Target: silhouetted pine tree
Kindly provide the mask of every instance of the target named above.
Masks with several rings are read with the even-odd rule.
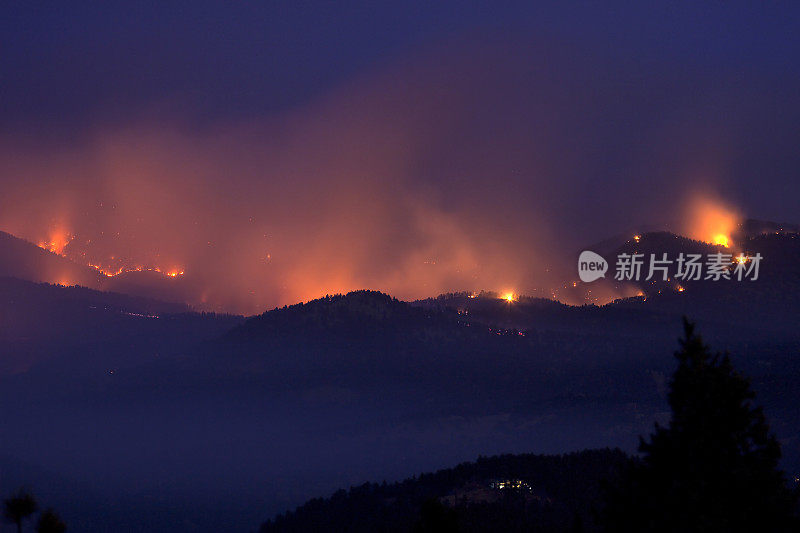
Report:
[[[424,502],[421,507],[420,518],[413,528],[414,533],[456,533],[459,529],[457,515],[455,511],[445,506],[436,499],[431,499]]]
[[[7,521],[16,525],[18,533],[22,531],[22,525],[23,521],[32,515],[37,511],[38,506],[34,497],[31,493],[21,487],[16,493],[4,501],[4,516]]]
[[[67,528],[65,523],[53,509],[46,509],[40,516],[37,523],[36,532],[39,533],[64,533]]]
[[[787,487],[783,473],[777,468],[781,453],[777,440],[770,433],[762,408],[753,406],[754,395],[747,379],[735,371],[727,355],[711,354],[692,324],[684,320],[685,336],[676,355],[679,364],[671,382],[668,398],[673,417],[667,427],[657,426],[648,443],[643,438],[639,444],[643,459],[632,467],[624,483],[611,498],[606,515],[606,530],[617,532],[642,531],[657,532],[765,532],[798,531],[795,513],[796,497]]]

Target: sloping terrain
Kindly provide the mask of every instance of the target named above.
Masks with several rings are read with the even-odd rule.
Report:
[[[612,481],[630,459],[618,450],[589,450],[555,457],[529,454],[482,457],[475,461],[390,484],[368,483],[338,491],[329,497],[315,499],[262,525],[260,533],[296,533],[322,530],[360,532],[405,532],[419,530],[461,531],[465,532],[564,531],[565,526],[584,531],[593,531],[594,514],[601,504],[603,485]]]
[[[168,530],[178,521],[201,531],[247,529],[310,498],[370,479],[400,479],[480,455],[510,452],[556,453],[612,445],[633,452],[640,436],[665,416],[664,390],[675,361],[671,358],[683,313],[697,319],[705,337],[713,346],[731,351],[735,364],[750,376],[785,450],[787,470],[795,473],[800,462],[800,435],[797,428],[800,376],[796,276],[796,239],[785,234],[754,238],[750,244],[768,258],[759,282],[709,282],[599,306],[568,306],[548,300],[520,298],[512,303],[494,296],[450,295],[410,304],[373,291],[358,291],[273,310],[251,318],[187,313],[185,307],[121,295],[5,279],[0,284],[4,373],[0,377],[0,430],[4,436],[0,463],[23,465],[8,482],[25,482],[26,471],[38,486],[55,487],[52,499],[75,531]],[[76,497],[86,485],[99,488],[91,499]],[[649,246],[649,233],[637,244]]]

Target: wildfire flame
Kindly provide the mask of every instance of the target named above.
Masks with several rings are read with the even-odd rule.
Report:
[[[175,268],[165,272],[160,267],[126,266],[113,266],[109,268],[107,265],[115,265],[115,256],[111,256],[109,261],[103,262],[94,262],[97,260],[86,260],[86,252],[80,253],[74,253],[72,249],[68,255],[67,250],[67,246],[75,240],[76,236],[62,229],[57,229],[50,232],[47,240],[41,240],[36,244],[42,249],[74,261],[83,263],[107,277],[112,277],[129,272],[150,272],[163,273],[168,277],[175,278],[184,275],[184,270],[180,268]],[[67,285],[70,283],[58,281],[59,285]],[[83,261],[79,261],[78,258],[83,258]],[[87,243],[91,243],[90,239]],[[118,260],[116,264],[120,264]]]
[[[63,255],[64,250],[74,237],[68,232],[60,228],[57,228],[50,231],[47,239],[38,242],[39,247],[59,255]]]
[[[515,300],[515,296],[513,292],[508,292],[503,294],[502,299],[506,300],[508,302],[514,302]]]
[[[698,196],[691,201],[688,209],[687,224],[684,231],[687,236],[694,239],[729,248],[733,242],[731,236],[739,224],[741,217],[735,210],[719,201],[708,198]]]

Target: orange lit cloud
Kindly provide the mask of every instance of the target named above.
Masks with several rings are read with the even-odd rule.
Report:
[[[492,291],[567,299],[575,274],[574,251],[638,223],[661,224],[674,218],[686,190],[677,177],[689,155],[705,154],[707,134],[696,127],[697,79],[681,90],[662,91],[663,72],[651,79],[637,75],[637,84],[654,87],[674,100],[663,104],[645,97],[633,107],[618,72],[604,66],[601,58],[569,53],[564,47],[485,41],[451,43],[377,71],[362,74],[320,98],[275,114],[251,119],[197,124],[185,116],[143,116],[138,123],[107,123],[67,141],[0,139],[0,163],[3,167],[0,228],[107,272],[160,269],[196,307],[255,314],[269,307],[360,288],[379,289],[408,300],[450,291]],[[703,241],[730,234],[738,219],[732,210],[713,202],[698,204],[687,219],[687,234]],[[596,287],[591,297],[604,298],[606,289]],[[645,122],[646,135],[631,125]],[[678,108],[677,118],[663,111]],[[726,156],[720,147],[713,158]]]
[[[718,244],[726,247],[734,245],[732,236],[743,219],[736,209],[707,193],[698,193],[691,197],[686,207],[683,232],[688,237],[713,244]]]

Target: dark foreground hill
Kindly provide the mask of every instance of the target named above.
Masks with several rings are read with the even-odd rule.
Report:
[[[684,336],[675,355],[678,365],[669,383],[670,422],[657,426],[648,440],[640,438],[639,458],[630,458],[618,451],[586,452],[557,457],[505,456],[484,460],[387,486],[368,484],[336,493],[328,499],[317,499],[262,525],[261,532],[366,531],[406,532],[563,531],[643,531],[660,532],[689,531],[797,531],[797,499],[796,481],[789,486],[779,464],[781,445],[770,433],[769,424],[750,387],[750,380],[732,366],[729,356],[713,352],[699,336],[693,323],[684,319]]]
[[[606,485],[615,483],[623,468],[629,464],[630,458],[619,450],[602,449],[559,455],[542,455],[528,454],[482,457],[475,461],[390,484],[369,483],[336,492],[331,497],[313,499],[293,511],[280,515],[261,526],[260,533],[301,533],[331,531],[347,531],[353,533],[429,531],[492,532],[528,532],[594,531],[595,514],[600,510]]]
[[[644,383],[639,371],[618,373],[600,381],[591,370],[599,366],[623,367],[633,361],[653,360],[657,352],[651,347],[642,347],[655,328],[668,342],[675,327],[667,317],[639,319],[626,312],[614,322],[625,325],[622,330],[588,327],[602,313],[597,309],[565,308],[564,322],[576,326],[564,331],[546,326],[524,330],[490,325],[450,307],[432,308],[409,304],[374,291],[358,291],[269,311],[238,326],[213,345],[212,354],[206,360],[217,364],[214,375],[228,377],[256,391],[279,390],[298,395],[298,391],[334,388],[353,401],[397,411],[397,406],[430,416],[474,414],[500,411],[508,413],[527,412],[563,397],[598,398],[618,404],[636,398],[659,399],[650,377]]]
[[[553,453],[610,446],[632,451],[638,437],[666,414],[665,390],[682,313],[696,317],[708,341],[731,352],[736,364],[749,374],[784,449],[786,468],[795,476],[800,464],[800,436],[796,423],[800,401],[800,338],[794,290],[776,290],[761,298],[757,282],[745,292],[716,294],[697,300],[702,288],[626,300],[607,306],[568,306],[546,300],[450,297],[410,305],[377,292],[359,291],[274,310],[250,319],[180,313],[156,303],[90,291],[14,281],[3,309],[16,326],[8,328],[2,361],[40,361],[0,376],[0,432],[3,436],[0,465],[6,484],[24,483],[61,510],[72,531],[241,531],[311,498],[371,479],[397,480],[483,455],[526,452]],[[716,313],[727,294],[734,298],[727,315]],[[792,264],[791,242],[774,242]]]

